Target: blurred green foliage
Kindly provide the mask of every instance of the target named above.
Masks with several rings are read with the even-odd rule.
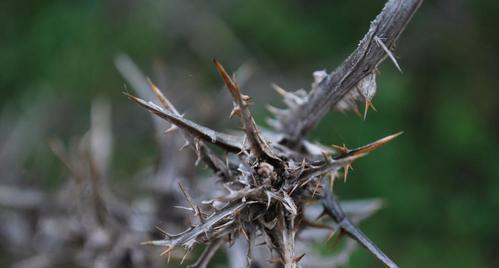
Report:
[[[111,99],[114,105],[116,155],[113,164],[115,177],[121,177],[155,161],[156,154],[150,124],[133,118],[147,118],[145,114],[128,103],[120,94],[124,83],[114,67],[113,58],[120,51],[133,57],[147,74],[152,75],[155,61],[164,61],[168,69],[178,66],[184,69],[168,72],[182,75],[184,80],[196,79],[210,87],[221,86],[208,59],[216,56],[234,68],[251,58],[262,68],[252,78],[266,84],[276,81],[292,88],[309,87],[312,71],[323,68],[331,70],[353,49],[385,1],[215,1],[208,3],[201,1],[65,1],[61,0],[31,1],[6,0],[0,2],[0,103],[2,112],[22,117],[28,108],[52,96],[51,105],[62,107],[43,135],[47,137],[59,136],[65,139],[82,134],[88,126],[88,108],[91,100],[102,95]],[[499,37],[497,33],[499,1],[460,1],[436,0],[426,1],[402,36],[396,53],[405,72],[401,75],[388,61],[381,65],[377,95],[373,101],[379,112],[369,112],[366,122],[352,114],[330,113],[311,137],[326,144],[345,144],[353,147],[401,130],[406,133],[389,145],[356,163],[347,183],[337,183],[336,188],[342,198],[384,197],[387,208],[362,225],[367,234],[403,267],[499,267],[499,163],[495,154],[499,149],[499,110],[497,89],[499,85]],[[61,178],[60,167],[50,160],[38,161],[51,153],[39,148],[25,163],[26,176],[40,178],[37,183],[48,184]],[[358,250],[351,262],[350,267],[378,267],[377,262],[364,251]],[[278,103],[267,85],[261,98]],[[261,124],[268,113],[257,111]]]

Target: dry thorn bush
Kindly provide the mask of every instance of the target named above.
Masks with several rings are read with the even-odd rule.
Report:
[[[365,146],[353,149],[342,147],[329,147],[307,141],[306,136],[330,109],[358,112],[357,102],[365,102],[364,119],[369,107],[373,108],[372,99],[376,92],[377,66],[388,56],[400,71],[399,65],[391,51],[398,37],[422,1],[391,1],[387,2],[383,10],[374,21],[357,48],[336,70],[329,74],[323,71],[315,72],[310,92],[303,91],[289,92],[274,85],[275,90],[282,96],[287,107],[283,109],[268,107],[275,117],[270,120],[273,130],[263,130],[257,126],[250,109],[251,97],[242,93],[238,84],[218,61],[214,60],[215,67],[233,98],[233,109],[229,117],[238,117],[244,133],[237,135],[224,134],[200,125],[185,118],[151,81],[149,85],[159,101],[159,105],[125,93],[133,101],[173,125],[181,131],[187,146],[191,146],[198,157],[196,164],[202,161],[217,175],[219,184],[226,192],[197,204],[181,185],[181,190],[190,205],[184,209],[192,212],[194,217],[192,225],[179,234],[170,234],[164,231],[164,239],[143,243],[163,247],[163,255],[170,255],[174,249],[183,248],[187,254],[198,244],[206,244],[205,251],[191,267],[205,267],[214,253],[223,243],[234,244],[239,238],[247,241],[247,265],[251,266],[253,262],[260,266],[266,266],[252,254],[257,245],[265,245],[271,252],[270,263],[291,267],[309,267],[303,258],[305,253],[297,247],[297,237],[307,229],[330,229],[332,234],[343,234],[358,242],[388,267],[397,267],[347,216],[333,191],[333,183],[343,168],[344,180],[353,161],[369,153],[397,137],[400,133],[388,136]],[[335,224],[324,224],[306,216],[307,205],[313,207],[318,201],[324,210],[320,216],[328,216]],[[212,152],[209,145],[217,146],[226,152],[222,157]]]

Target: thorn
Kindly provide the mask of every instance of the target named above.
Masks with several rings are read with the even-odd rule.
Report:
[[[334,176],[331,172],[329,175],[329,179],[330,191],[332,192],[334,187],[334,183],[336,178],[336,176]]]
[[[366,154],[379,148],[391,141],[402,134],[403,134],[403,131],[396,133],[385,137],[369,144],[355,149],[349,150],[348,153],[349,155]]]
[[[184,255],[181,260],[180,264],[184,264],[183,263],[185,260],[188,254],[189,254],[189,250],[187,249],[186,253]]]
[[[371,100],[366,100],[365,103],[364,117],[363,115],[364,122],[366,119],[367,113],[369,108],[371,108],[375,111],[377,111],[373,104]]]
[[[204,223],[204,218],[203,218],[201,213],[199,209],[194,203],[191,197],[185,190],[181,183],[179,181],[179,187],[181,191],[187,200],[192,209],[194,213],[194,216],[198,216],[202,223],[203,221]]]
[[[229,118],[231,118],[235,115],[237,115],[239,118],[241,115],[241,111],[238,105],[236,105],[232,110],[229,116]]]
[[[327,237],[325,241],[326,242],[330,241],[335,235],[337,233],[338,229],[336,229],[332,231]]]
[[[317,183],[312,193],[312,199],[313,199],[318,189],[321,184],[321,180],[320,178],[317,182]]]
[[[159,255],[162,256],[163,256],[170,253],[173,248],[174,247],[166,247],[168,248]]]
[[[169,109],[168,100],[167,102],[166,98],[155,84],[148,78],[147,79],[146,78],[147,82],[148,83],[151,90],[156,96],[164,108]]]
[[[171,236],[167,231],[156,225],[155,228],[159,231],[169,239],[171,238]]]
[[[172,124],[169,128],[164,131],[165,134],[167,134],[171,132],[175,131],[179,129],[177,126]]]
[[[228,151],[235,152],[241,150],[240,137],[217,132],[213,130],[197,124],[196,123],[186,119],[181,114],[175,114],[158,106],[151,102],[146,102],[143,100],[127,93],[122,93],[125,95],[132,101],[146,109],[150,112],[188,132],[189,136],[192,135],[201,139],[219,146]]]
[[[342,146],[341,146],[333,144],[332,143],[332,147],[339,151],[340,155],[346,155],[349,151],[349,150],[344,143]]]
[[[189,207],[179,206],[173,206],[173,208],[184,210],[191,212],[193,212],[193,209]]]
[[[305,253],[303,253],[303,254],[294,258],[294,262],[296,263],[300,262],[302,258],[307,254]]]
[[[328,214],[327,213],[325,209],[323,209],[323,210],[319,216],[318,215],[314,221],[317,221],[324,216]]]
[[[384,43],[378,36],[374,36],[374,39],[377,43],[385,52],[391,60],[396,67],[400,73],[403,73],[396,59],[393,54]]]
[[[180,147],[179,151],[181,151],[190,145],[190,143],[186,140],[184,144]]]
[[[289,93],[285,90],[276,84],[275,83],[271,83],[271,87],[280,95],[283,96],[283,97],[288,95]]]
[[[156,97],[164,108],[169,110],[178,115],[179,114],[175,107],[172,104],[164,95],[158,87],[148,78],[147,79],[147,83],[149,84],[150,88],[156,96]]]
[[[352,165],[350,162],[349,164],[344,167],[344,182],[345,184],[348,176],[348,172],[350,169],[353,170]]]
[[[244,229],[245,228],[241,228],[241,230],[244,236],[247,241],[250,241],[250,239],[248,235]]]
[[[122,91],[122,94],[128,97],[129,99],[134,100],[138,102],[141,102],[136,100],[142,100],[139,98],[134,96],[127,91]]]
[[[224,81],[229,91],[233,96],[238,96],[233,98],[235,99],[240,98],[240,95],[239,90],[235,82],[231,78],[226,71],[219,61],[215,59],[213,59],[213,61],[218,72]]]

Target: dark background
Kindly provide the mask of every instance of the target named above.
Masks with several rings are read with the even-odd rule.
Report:
[[[313,71],[325,68],[330,71],[350,53],[367,30],[370,22],[382,8],[384,1],[262,1],[140,1],[136,0],[78,1],[0,1],[0,139],[7,141],[12,130],[21,124],[28,124],[30,131],[19,133],[13,138],[21,139],[26,153],[23,157],[12,159],[2,154],[2,169],[20,169],[0,179],[5,183],[19,179],[23,184],[53,191],[65,179],[63,167],[48,149],[47,140],[57,136],[66,141],[83,134],[89,126],[89,109],[93,99],[104,98],[112,102],[115,142],[112,169],[112,183],[117,192],[126,195],[129,178],[145,167],[154,165],[158,151],[154,142],[152,125],[146,113],[127,101],[121,93],[126,87],[114,65],[115,55],[126,53],[140,66],[144,73],[158,83],[187,116],[220,130],[238,127],[234,121],[227,118],[229,110],[215,120],[206,115],[223,100],[220,96],[221,83],[210,61],[215,56],[231,71],[246,63],[253,73],[244,91],[255,98],[254,110],[260,124],[265,125],[265,104],[283,105],[269,85],[274,82],[288,89],[309,88]],[[378,80],[378,93],[373,100],[378,112],[369,112],[366,122],[354,114],[330,113],[312,135],[312,139],[327,144],[343,144],[357,146],[402,130],[404,134],[386,147],[357,162],[346,184],[338,183],[336,188],[341,198],[383,197],[386,207],[362,225],[366,233],[402,267],[499,267],[499,164],[497,160],[499,125],[498,87],[499,53],[499,1],[434,0],[425,2],[403,34],[395,53],[404,72],[400,74],[388,60],[381,65]],[[365,250],[357,250],[350,263],[350,267],[381,267]]]

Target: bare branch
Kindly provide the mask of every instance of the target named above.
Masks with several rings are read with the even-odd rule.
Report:
[[[338,225],[341,231],[346,234],[351,238],[355,240],[364,247],[381,261],[387,266],[391,268],[397,268],[398,266],[371,241],[351,220],[347,218],[344,212],[336,198],[333,192],[331,192],[325,189],[324,194],[322,201],[326,214],[330,216]]]
[[[327,112],[344,98],[350,91],[354,90],[356,85],[365,77],[375,71],[378,65],[386,58],[387,54],[383,47],[376,41],[375,37],[382,40],[384,45],[388,48],[393,49],[398,38],[411,18],[423,1],[424,0],[389,0],[381,12],[371,24],[369,30],[363,38],[354,52],[330,74],[321,80],[312,90],[308,95],[305,102],[294,109],[290,109],[290,112],[283,116],[279,117],[282,128],[282,130],[288,134],[290,143],[296,146],[319,122],[327,113]]]
[[[161,246],[166,248],[163,254],[167,254],[172,250],[177,247],[181,247],[182,246],[189,249],[195,244],[200,242],[199,239],[201,236],[205,235],[214,228],[224,226],[224,224],[217,226],[216,225],[225,219],[234,214],[242,208],[245,205],[241,203],[235,203],[225,207],[225,208],[221,210],[216,212],[206,219],[206,221],[200,224],[177,235],[173,235],[165,234],[166,238],[162,240],[150,241],[145,242],[142,244],[148,245]]]
[[[127,93],[123,93],[126,95],[133,101],[145,108],[151,112],[177,126],[187,131],[193,135],[208,142],[212,143],[219,146],[228,151],[236,153],[240,152],[243,148],[242,144],[243,144],[241,137],[220,133],[195,123],[182,117],[172,113],[169,111],[161,108],[153,103],[147,102],[141,99],[131,95]]]
[[[138,95],[144,99],[148,99],[153,97],[153,95],[158,99],[162,107],[166,110],[177,116],[182,117],[178,110],[176,108],[157,86],[149,79],[145,77],[139,69],[129,57],[123,54],[116,57],[115,63],[118,69],[123,76],[133,88]],[[188,145],[192,146],[198,156],[198,161],[202,160],[217,174],[226,175],[224,171],[226,168],[221,165],[219,160],[204,143],[198,140],[187,130],[182,130],[183,138],[187,141]],[[152,115],[157,127],[162,128],[164,123],[158,118]],[[167,133],[179,129],[174,123],[164,132]],[[246,79],[246,78],[243,71],[243,78]]]
[[[195,151],[198,157],[195,164],[196,166],[201,159],[212,169],[215,174],[220,176],[227,181],[228,177],[227,167],[224,166],[222,161],[215,155],[211,151],[203,142],[193,136],[188,130],[182,129],[182,132],[187,145],[191,145]],[[171,112],[177,116],[182,118],[182,116],[175,107],[154,83],[148,79],[147,80],[150,88],[154,93],[161,104],[163,108]],[[179,128],[173,123],[172,126],[164,132],[169,132]]]

